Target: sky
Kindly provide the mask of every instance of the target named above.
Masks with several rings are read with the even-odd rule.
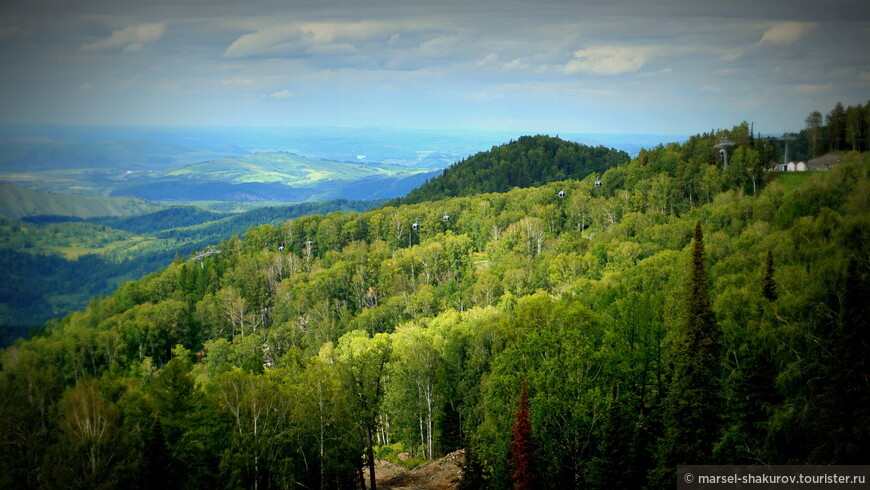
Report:
[[[756,130],[768,135],[801,129],[810,111],[828,112],[838,101],[847,106],[870,102],[870,9],[865,1],[779,0],[676,1],[576,0],[571,1],[269,0],[3,0],[0,11],[0,123],[195,126],[312,126],[377,127],[481,131],[690,134],[752,121]]]

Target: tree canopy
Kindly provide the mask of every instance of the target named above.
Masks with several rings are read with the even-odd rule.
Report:
[[[307,216],[251,228],[216,245],[218,253],[199,259],[185,257],[49,325],[3,352],[0,383],[0,486],[298,488],[359,488],[376,457],[407,453],[417,463],[467,447],[474,478],[493,488],[511,488],[516,478],[510,452],[522,405],[523,435],[534,449],[535,488],[673,487],[667,473],[681,463],[852,464],[866,459],[870,421],[866,300],[870,283],[870,154],[853,152],[831,170],[788,181],[775,172],[760,172],[754,185],[747,169],[770,162],[741,126],[641,152],[637,159],[593,175],[498,193],[476,194],[357,212]],[[711,145],[726,133],[744,156],[724,172]],[[528,404],[518,401],[525,382]],[[687,390],[700,396],[678,401]]]

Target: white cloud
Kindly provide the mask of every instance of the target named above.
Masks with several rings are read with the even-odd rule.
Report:
[[[502,68],[507,71],[510,71],[522,69],[526,67],[526,65],[522,63],[522,58],[515,58],[509,62],[504,64]]]
[[[611,46],[599,46],[575,51],[574,58],[562,67],[562,72],[568,75],[585,72],[601,75],[607,75],[611,76],[638,71],[646,62],[646,53],[649,52],[649,48]]]
[[[243,35],[234,41],[225,51],[224,56],[228,58],[242,58],[256,56],[260,56],[284,54],[293,51],[297,51],[306,44],[306,39],[310,40],[314,34],[304,32],[299,28],[287,26],[282,26]]]
[[[293,97],[294,95],[291,91],[287,90],[285,90],[281,91],[273,92],[270,96],[271,98],[280,99],[288,99]]]
[[[428,58],[437,58],[449,56],[455,53],[457,47],[458,37],[454,36],[440,36],[423,42],[417,49],[416,55]]]
[[[125,53],[130,53],[140,51],[145,48],[146,44],[154,42],[161,38],[165,31],[166,27],[166,23],[145,23],[126,27],[122,29],[113,31],[109,37],[90,43],[82,45],[81,49],[88,51],[121,50]]]
[[[386,42],[388,46],[393,46],[397,44],[400,39],[401,35],[398,33],[396,33],[391,35],[390,39]]]
[[[793,43],[799,39],[809,30],[814,26],[814,24],[797,22],[781,22],[774,25],[765,31],[758,44],[768,42],[778,44],[789,44]]]
[[[224,57],[231,58],[298,56],[305,54],[332,55],[343,55],[354,54],[357,48],[349,41],[370,39],[375,36],[386,36],[389,26],[381,23],[367,22],[357,23],[316,23],[283,25],[268,27],[239,37],[224,51]],[[400,35],[394,34],[389,39],[388,44],[398,42]]]
[[[476,63],[477,66],[485,66],[489,64],[493,63],[498,60],[498,55],[494,53],[490,53],[490,54],[478,60]]]

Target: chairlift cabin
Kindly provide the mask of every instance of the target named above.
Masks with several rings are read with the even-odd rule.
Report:
[[[313,242],[309,240],[306,242],[306,246],[309,247],[311,247],[313,244]]]
[[[419,225],[418,222],[414,222],[412,225],[412,229],[415,231],[417,231],[419,229]]]
[[[600,187],[602,186],[602,182],[600,180],[596,180],[594,185],[596,186],[594,187]]]
[[[447,214],[445,214],[442,219],[443,219],[444,222],[449,222],[450,220],[450,216]]]
[[[558,196],[560,199],[565,197],[565,192],[564,190],[560,190],[558,193]]]
[[[285,246],[282,244],[278,247],[278,251],[281,252],[283,252],[285,250]]]

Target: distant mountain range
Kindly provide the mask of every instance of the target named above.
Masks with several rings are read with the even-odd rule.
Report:
[[[0,140],[0,173],[40,172],[50,170],[89,169],[146,170],[166,169],[231,155],[246,155],[247,151],[234,147],[225,147],[215,150],[165,142],[140,139],[120,141],[103,141],[85,142],[50,138],[18,137]]]
[[[438,173],[392,165],[329,161],[309,158],[285,152],[261,152],[241,158],[226,158],[189,165],[157,174],[151,174],[129,179],[110,192],[111,196],[134,196],[156,201],[247,201],[300,202],[333,199],[373,199],[388,198],[404,195]]]
[[[82,218],[88,218],[106,216],[127,216],[150,212],[159,208],[160,206],[135,197],[114,197],[79,195],[65,195],[40,192],[9,184],[0,184],[0,216],[13,219],[43,215],[68,216]]]

